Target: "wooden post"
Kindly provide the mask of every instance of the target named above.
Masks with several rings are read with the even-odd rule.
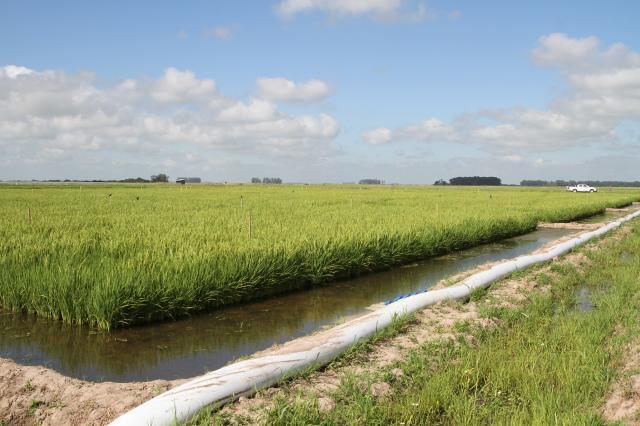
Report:
[[[31,209],[29,206],[28,211],[28,218],[29,224],[32,224],[32,220]]]
[[[252,237],[252,219],[251,210],[249,210],[248,217],[248,238],[251,239]]]
[[[241,196],[240,199],[240,206],[242,210],[243,207],[243,196]]]

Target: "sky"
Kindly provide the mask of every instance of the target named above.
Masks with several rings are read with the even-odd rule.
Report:
[[[435,179],[479,175],[502,177],[504,183],[518,183],[521,179],[640,180],[640,26],[640,2],[550,1],[285,0],[259,1],[112,1],[108,2],[3,0],[0,12],[0,179],[119,179],[165,173],[171,177],[198,176],[207,181],[247,182],[253,177],[278,176],[286,182],[340,183],[375,177],[390,183],[432,183]]]

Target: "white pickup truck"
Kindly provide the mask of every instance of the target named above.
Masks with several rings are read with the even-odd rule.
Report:
[[[567,185],[566,190],[572,192],[588,192],[592,193],[593,192],[597,192],[597,188],[584,184],[578,184],[574,186],[568,186]]]

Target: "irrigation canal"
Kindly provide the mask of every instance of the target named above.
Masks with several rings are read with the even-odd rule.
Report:
[[[238,358],[334,324],[345,318],[363,313],[372,305],[415,292],[426,290],[444,278],[485,263],[515,257],[532,251],[551,241],[576,231],[564,229],[541,229],[525,235],[426,260],[387,271],[232,307],[178,321],[118,330],[108,333],[94,330],[88,327],[70,326],[57,321],[0,311],[0,357],[9,358],[26,365],[43,365],[69,376],[91,381],[115,381],[120,382],[162,379],[188,378],[220,367]]]

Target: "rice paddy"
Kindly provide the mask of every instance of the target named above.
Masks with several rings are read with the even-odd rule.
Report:
[[[106,329],[175,318],[242,301],[385,269],[408,262],[532,231],[539,221],[568,221],[599,213],[606,207],[618,207],[640,199],[639,190],[601,189],[597,194],[571,194],[555,188],[450,188],[399,186],[278,186],[248,185],[226,186],[121,185],[45,186],[0,186],[0,307],[79,324],[86,324]]]

